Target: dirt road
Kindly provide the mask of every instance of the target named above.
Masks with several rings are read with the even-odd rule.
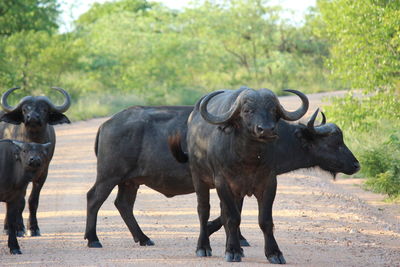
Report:
[[[38,215],[42,237],[27,237],[19,239],[23,255],[9,255],[5,235],[0,234],[0,266],[215,266],[229,266],[223,261],[225,238],[224,230],[214,234],[211,239],[213,258],[197,258],[194,253],[198,234],[198,225],[195,194],[180,196],[168,199],[160,194],[145,187],[141,187],[135,206],[135,215],[144,232],[157,244],[152,247],[141,247],[135,243],[113,204],[116,194],[116,189],[100,209],[98,220],[98,234],[104,247],[100,249],[88,249],[83,238],[86,215],[86,193],[93,184],[96,176],[96,159],[93,152],[93,145],[97,128],[106,119],[95,119],[68,125],[57,126],[57,143],[55,156],[51,164],[49,176],[42,191]],[[353,186],[360,180],[339,178],[336,182],[325,173],[318,171],[300,171],[283,175],[278,178],[278,192],[274,207],[275,236],[289,266],[400,266],[400,206],[384,204],[381,196],[362,191],[359,187]],[[253,246],[245,249],[245,257],[241,263],[234,263],[235,266],[258,266],[268,263],[263,253],[263,237],[257,222],[257,204],[254,197],[245,199],[241,227],[244,235]],[[215,191],[212,191],[212,218],[217,217],[219,205]],[[310,96],[312,112],[320,103],[321,95]],[[281,100],[285,106],[293,104],[293,109],[299,104],[289,97]],[[0,219],[4,219],[5,205],[0,203]],[[24,212],[25,221],[28,215]]]

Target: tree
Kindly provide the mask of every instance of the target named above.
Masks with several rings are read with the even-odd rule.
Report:
[[[50,32],[58,28],[57,22],[57,18],[59,14],[59,5],[56,0],[2,0],[0,3],[0,37],[9,36],[17,32],[33,30],[34,31],[40,31],[42,30]]]
[[[328,37],[332,42],[330,66],[334,75],[339,78],[351,83],[351,87],[356,88],[365,88],[371,90],[392,86],[400,81],[400,1],[382,0],[367,0],[363,1],[343,0],[318,0],[317,5],[323,25],[321,33]]]

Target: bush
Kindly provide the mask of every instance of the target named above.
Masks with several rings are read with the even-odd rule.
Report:
[[[392,134],[386,142],[377,145],[377,146],[362,153],[360,158],[363,165],[363,169],[362,172],[368,177],[366,184],[367,188],[375,192],[384,193],[389,195],[389,197],[395,197],[400,195],[400,131],[396,134]]]

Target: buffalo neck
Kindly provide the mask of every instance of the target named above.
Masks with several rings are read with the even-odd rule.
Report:
[[[307,168],[315,166],[312,157],[306,148],[302,144],[299,138],[296,134],[296,132],[305,126],[291,124],[282,121],[279,125],[278,132],[279,138],[276,142],[274,148],[272,157],[274,158],[276,174],[281,174],[292,171],[302,168]]]
[[[274,141],[270,142],[264,142],[258,141],[252,138],[250,134],[246,134],[242,132],[236,132],[231,140],[231,147],[234,151],[236,155],[240,158],[242,163],[253,165],[257,165],[261,164],[265,154],[269,146],[272,150],[272,148]]]
[[[26,142],[44,143],[48,141],[44,138],[48,135],[46,135],[47,127],[47,125],[45,125],[38,127],[34,127],[36,128],[29,127],[24,124],[22,124],[21,127],[22,132],[26,133],[22,135],[24,136]]]

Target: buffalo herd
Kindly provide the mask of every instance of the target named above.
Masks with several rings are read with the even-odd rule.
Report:
[[[258,202],[259,211],[258,222],[264,236],[264,253],[269,263],[286,264],[285,259],[273,234],[272,208],[277,188],[277,175],[302,168],[318,167],[330,173],[335,177],[337,173],[353,174],[361,168],[358,161],[344,143],[341,129],[333,123],[327,123],[325,116],[321,111],[322,121],[318,126],[314,124],[319,112],[318,108],[306,124],[286,122],[299,120],[308,112],[309,102],[307,96],[296,90],[284,90],[299,96],[302,105],[295,111],[287,111],[280,103],[276,95],[271,90],[242,87],[237,90],[224,90],[212,92],[200,98],[194,106],[134,106],[117,113],[99,127],[95,141],[95,153],[97,157],[97,179],[87,194],[87,211],[85,237],[89,248],[101,248],[102,244],[97,236],[96,229],[98,211],[113,189],[118,185],[118,193],[114,204],[132,235],[134,241],[143,246],[151,246],[155,243],[143,232],[135,218],[133,208],[140,185],[145,185],[169,197],[193,193],[197,195],[197,209],[200,227],[196,256],[207,257],[212,255],[209,236],[223,226],[226,233],[225,261],[238,263],[244,255],[242,247],[250,245],[240,232],[241,213],[244,197],[254,195]],[[41,236],[36,216],[40,192],[46,179],[56,142],[53,125],[71,122],[64,114],[71,106],[71,97],[64,89],[52,87],[64,96],[64,103],[59,106],[54,105],[47,96],[25,96],[14,107],[8,104],[8,96],[18,88],[9,89],[2,95],[0,117],[0,186],[0,201],[6,202],[6,215],[4,229],[8,236],[8,246],[12,254],[21,254],[16,236]],[[212,188],[216,189],[220,202],[221,216],[209,222],[210,208],[210,192]],[[22,217],[27,186],[32,181],[32,191],[28,199],[29,219],[26,232]]]

